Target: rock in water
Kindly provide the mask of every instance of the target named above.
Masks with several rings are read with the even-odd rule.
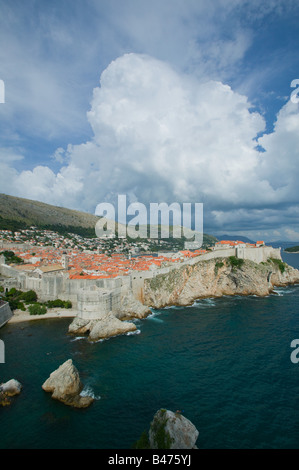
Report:
[[[182,414],[178,412],[175,413],[171,411],[163,409],[160,409],[155,415],[151,423],[149,433],[149,444],[151,449],[195,449],[197,448],[195,444],[198,437],[199,433],[195,426],[186,418]]]
[[[21,383],[14,379],[12,379],[7,382],[0,385],[0,406],[7,406],[11,404],[11,402],[8,397],[12,397],[16,395],[20,394],[22,387]]]
[[[12,396],[20,394],[22,387],[21,383],[14,379],[12,379],[7,382],[0,385],[0,392],[6,394],[6,396],[12,397]]]
[[[90,331],[89,338],[90,341],[98,341],[96,340],[107,338],[121,334],[133,331],[137,329],[135,324],[127,321],[122,321],[118,319],[110,312],[101,319],[95,322]]]
[[[96,341],[118,335],[133,331],[137,329],[135,324],[131,322],[126,321],[122,321],[115,317],[113,313],[111,312],[102,315],[101,318],[97,319],[90,320],[78,317],[75,318],[69,327],[69,333],[76,334],[82,334],[89,333],[89,341]]]
[[[50,374],[50,377],[46,380],[42,386],[44,391],[52,393],[52,398],[61,401],[67,405],[79,408],[84,408],[90,405],[94,400],[94,398],[87,396],[81,396],[80,394],[83,389],[83,385],[81,382],[77,368],[74,365],[71,359],[69,359],[56,370]]]

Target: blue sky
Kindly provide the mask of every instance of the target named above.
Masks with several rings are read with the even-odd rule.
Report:
[[[212,0],[208,2],[200,0],[78,0],[66,1],[0,0],[0,78],[5,84],[5,103],[0,105],[0,192],[94,213],[99,202],[115,201],[117,194],[127,194],[130,201],[151,202],[204,202],[204,231],[211,233],[240,233],[255,239],[278,240],[299,240],[298,158],[299,154],[299,106],[296,99],[290,101],[292,80],[299,79],[299,3],[294,0]]]

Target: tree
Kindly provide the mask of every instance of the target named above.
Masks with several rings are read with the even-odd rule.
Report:
[[[37,300],[37,295],[35,291],[31,290],[22,293],[20,297],[23,300],[27,303],[36,302]]]
[[[28,307],[28,308],[30,315],[42,315],[46,313],[47,311],[47,310],[46,306],[38,304],[33,304]]]

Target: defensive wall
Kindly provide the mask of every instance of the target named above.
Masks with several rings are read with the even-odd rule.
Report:
[[[143,303],[144,298],[143,294],[144,280],[155,277],[156,275],[169,273],[172,270],[182,266],[193,265],[201,261],[219,258],[223,258],[232,256],[236,256],[238,258],[247,259],[256,263],[266,262],[270,258],[281,259],[281,249],[268,246],[254,247],[240,247],[236,247],[217,249],[201,255],[183,261],[178,264],[174,264],[168,267],[143,272],[139,271],[131,275],[132,281],[132,290],[135,297]]]
[[[111,311],[115,312],[120,309],[121,305],[121,288],[116,288],[113,290],[109,290],[92,285],[87,288],[83,289],[79,289],[78,294],[77,308],[78,312],[78,317],[90,320],[97,319],[103,315],[108,313]]]
[[[106,312],[109,305],[117,306],[122,296],[129,292],[133,293],[134,297],[143,303],[143,288],[145,279],[152,278],[160,274],[165,274],[179,267],[196,264],[197,262],[207,260],[232,256],[253,261],[257,263],[265,262],[270,258],[274,258],[281,259],[280,248],[276,249],[271,247],[263,246],[257,248],[253,247],[238,247],[219,249],[185,260],[181,262],[172,264],[168,267],[154,268],[147,271],[134,271],[129,275],[116,278],[96,279],[69,279],[67,272],[51,273],[44,274],[40,277],[36,277],[25,272],[4,264],[0,264],[0,275],[7,277],[7,286],[16,288],[24,291],[33,290],[37,293],[39,300],[43,301],[54,300],[58,298],[62,300],[70,300],[75,308],[79,309],[79,313],[84,311],[84,303],[90,305],[86,311],[86,315],[94,310],[92,304],[100,302],[100,293],[105,296],[101,302],[101,311]]]
[[[13,315],[8,303],[0,300],[0,328],[6,324],[6,323],[12,316]]]
[[[92,280],[88,279],[69,279],[68,274],[62,272],[45,274],[40,277],[36,277],[7,265],[1,264],[0,269],[1,275],[8,278],[7,288],[13,287],[23,291],[33,290],[37,293],[39,300],[44,301],[59,299],[64,300],[70,300],[75,308],[77,308],[78,298],[78,294],[82,295],[82,291],[88,291],[92,285],[100,289],[111,291],[119,291],[123,296],[127,291],[132,289],[131,277],[129,276],[118,278],[96,279]]]
[[[199,256],[200,258],[196,257],[185,261],[184,263],[190,264],[194,264],[200,260],[205,260],[235,256],[238,258],[247,259],[256,263],[267,262],[268,259],[271,258],[281,259],[281,248],[274,248],[270,246],[250,247],[240,247],[236,246],[231,248],[221,249],[217,249]]]

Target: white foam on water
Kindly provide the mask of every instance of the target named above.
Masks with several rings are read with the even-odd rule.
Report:
[[[89,396],[93,398],[95,400],[100,400],[101,398],[101,396],[99,395],[95,395],[95,394],[91,386],[89,385],[85,385],[85,386],[81,392],[80,395],[82,397]]]
[[[154,311],[146,317],[146,319],[150,319],[154,318],[159,315],[161,315],[162,312],[158,311]]]
[[[284,295],[282,291],[277,289],[273,289],[273,291],[275,294],[273,295],[283,296]]]
[[[163,307],[163,310],[172,309],[181,309],[185,307],[182,305],[170,305],[168,306]]]
[[[203,308],[212,307],[216,306],[215,300],[212,298],[206,298],[202,299],[196,300],[192,306],[192,307],[196,307]]]
[[[163,323],[165,322],[161,319],[157,318],[162,312],[156,311],[158,312],[154,312],[146,317],[146,319],[159,323]]]
[[[119,337],[120,336],[124,336],[124,335],[128,336],[136,334],[140,334],[141,332],[141,330],[137,329],[137,330],[129,332],[123,333],[118,334],[110,336],[106,338],[102,338],[95,341],[92,341],[92,345],[93,344],[101,343],[105,341],[109,341],[110,339]]]
[[[127,331],[126,336],[135,335],[137,335],[141,333],[141,330],[137,329],[138,330],[128,332]]]
[[[85,336],[79,336],[77,337],[76,337],[70,340],[72,342],[78,341],[83,339],[87,339],[86,338]]]

